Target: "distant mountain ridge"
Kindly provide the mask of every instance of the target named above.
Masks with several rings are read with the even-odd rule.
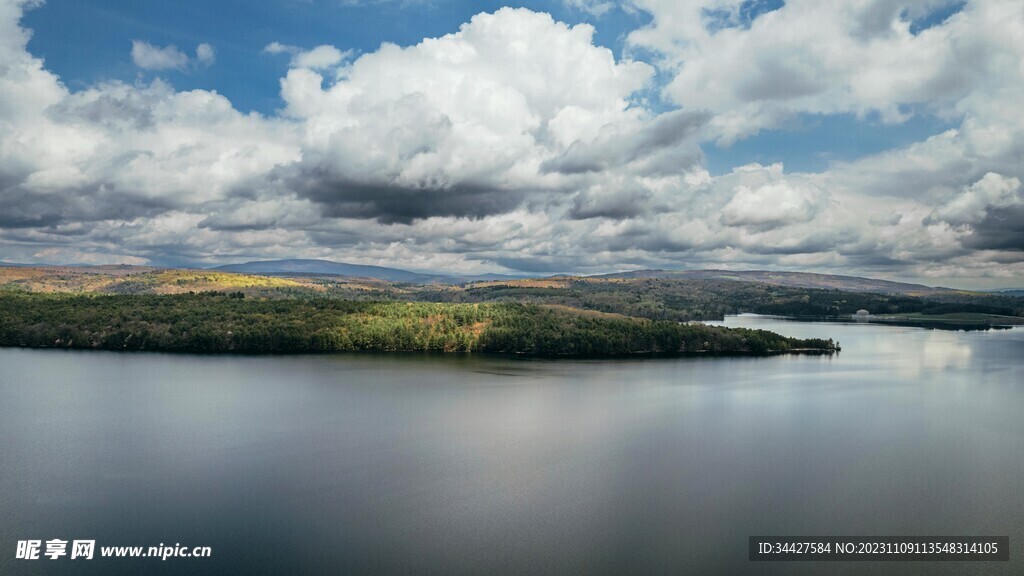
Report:
[[[400,269],[377,266],[342,263],[325,260],[309,259],[284,259],[278,260],[253,261],[242,263],[219,266],[211,269],[220,271],[250,274],[319,274],[382,279],[393,282],[430,283],[442,280],[447,276],[418,273]]]
[[[1020,297],[1024,297],[1024,288],[1010,288],[1006,289],[989,290],[985,292],[996,295],[1007,296]]]
[[[589,278],[620,278],[624,279],[655,278],[690,280],[726,280],[763,283],[791,287],[834,289],[855,292],[922,295],[955,292],[953,289],[877,279],[842,275],[799,272],[752,270],[735,271],[731,270],[672,270],[647,269],[590,276]],[[480,281],[499,281],[532,278],[536,276],[495,274],[465,275],[437,273],[429,274],[379,266],[350,264],[317,259],[287,259],[281,260],[256,261],[216,267],[215,270],[251,274],[276,275],[316,274],[370,278],[388,281],[421,284],[441,283],[452,284]]]
[[[650,278],[736,281],[802,288],[835,289],[852,292],[912,295],[923,296],[972,292],[963,290],[852,276],[814,273],[755,270],[677,270],[645,269],[588,276],[565,275],[541,276],[522,274],[492,274],[464,275],[448,273],[424,273],[382,266],[354,264],[315,259],[282,259],[253,261],[211,267],[206,270],[252,275],[292,277],[316,275],[371,279],[389,282],[416,284],[457,284],[492,281],[499,282],[542,278],[639,279]],[[118,264],[112,265],[66,265],[62,266],[0,262],[0,267],[62,270],[74,270],[83,273],[107,273],[121,275],[172,268]],[[989,294],[1013,297],[1024,297],[1024,290],[1017,288],[982,291]],[[200,268],[182,267],[177,270],[204,270]]]
[[[414,272],[406,270],[381,266],[352,264],[316,259],[285,259],[277,260],[254,261],[220,266],[211,269],[219,271],[263,275],[289,275],[308,274],[371,278],[394,282],[421,284],[440,283],[458,283],[476,281],[507,280],[527,277],[523,276],[496,274],[462,275],[450,274],[433,274]]]
[[[595,276],[599,278],[662,278],[704,280],[728,280],[754,282],[784,286],[829,289],[840,289],[845,291],[901,294],[917,294],[955,291],[952,289],[884,280],[850,276],[813,273],[749,270],[743,271],[721,270],[686,270],[680,271],[656,270],[639,270]]]

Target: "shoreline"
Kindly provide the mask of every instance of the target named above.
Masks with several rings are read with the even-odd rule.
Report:
[[[712,351],[708,350],[687,352],[644,351],[640,352],[597,354],[591,353],[560,353],[514,352],[478,350],[470,351],[411,350],[317,350],[313,349],[297,350],[219,350],[140,348],[117,348],[96,346],[18,345],[0,344],[0,349],[95,352],[188,355],[208,357],[213,356],[265,357],[272,356],[297,356],[362,355],[366,356],[383,355],[395,355],[406,356],[425,355],[441,357],[465,357],[478,356],[532,359],[567,360],[599,360],[697,358],[720,357],[740,357],[763,358],[789,355],[800,356],[831,356],[841,352],[843,348],[794,348],[786,350],[751,351]]]

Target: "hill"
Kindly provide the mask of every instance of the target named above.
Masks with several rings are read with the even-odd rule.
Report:
[[[828,289],[835,289],[847,292],[859,292],[885,294],[923,295],[958,291],[950,289],[915,284],[851,276],[813,273],[749,270],[745,271],[719,270],[685,270],[681,271],[661,270],[637,270],[633,271],[595,276],[599,278],[617,278],[621,279],[652,278],[702,280],[726,280],[792,287]]]
[[[639,270],[582,277],[565,275],[539,277],[490,273],[476,275],[437,273],[430,274],[380,266],[353,264],[314,259],[284,259],[256,261],[218,266],[204,270],[209,272],[293,278],[301,283],[320,282],[317,277],[372,279],[390,283],[425,285],[445,284],[450,285],[491,283],[526,286],[550,283],[563,284],[576,280],[593,281],[658,279],[688,281],[728,281],[797,288],[814,288],[847,292],[923,296],[944,296],[982,294],[968,291],[853,276],[811,273],[750,270]],[[67,278],[84,275],[124,276],[169,269],[147,266],[113,265],[84,265],[66,266],[13,264],[0,262],[0,267],[8,271],[0,276],[0,285],[4,284],[4,277]],[[1017,297],[1024,295],[1024,291],[1017,289],[986,292],[991,295]],[[180,268],[178,272],[202,273],[204,269]],[[88,289],[95,288],[95,282],[90,282]],[[248,282],[254,286],[260,282]],[[14,270],[26,271],[17,274]]]
[[[167,294],[207,291],[226,291],[244,289],[266,289],[303,288],[313,291],[321,289],[315,285],[285,278],[279,278],[261,275],[247,275],[201,270],[166,269],[149,267],[120,265],[103,266],[72,266],[16,267],[0,268],[0,289],[53,293],[66,292],[74,293]]]
[[[212,268],[217,271],[265,275],[327,275],[366,278],[373,278],[395,282],[423,284],[439,281],[445,277],[441,275],[423,274],[399,269],[377,266],[342,263],[325,260],[309,259],[285,259],[281,260],[254,261],[243,263],[226,265]]]
[[[247,352],[254,353],[364,351],[471,351],[554,356],[599,356],[641,354],[704,354],[727,353],[769,354],[788,352],[834,353],[839,347],[830,340],[788,338],[767,331],[662,322],[515,303],[463,304],[411,302],[359,302],[346,300],[250,299],[240,292],[166,295],[81,295],[0,292],[0,346],[16,346],[193,352]]]
[[[721,320],[725,315],[746,312],[818,319],[847,319],[861,308],[869,311],[877,321],[924,323],[920,316],[927,316],[927,326],[958,329],[964,322],[950,315],[985,315],[984,323],[975,318],[971,322],[991,326],[1020,323],[1024,313],[1024,299],[998,294],[936,289],[914,285],[839,276],[758,272],[699,271],[683,272],[643,271],[597,277],[552,276],[544,278],[496,279],[457,283],[451,280],[420,283],[318,273],[239,273],[220,270],[174,269],[131,266],[48,266],[40,267],[0,267],[0,292],[144,295],[230,293],[249,299],[316,302],[334,301],[469,304],[501,303],[543,306],[550,310],[573,309],[576,313],[605,314],[677,323],[698,320]],[[379,273],[390,269],[379,267],[345,268],[348,272]],[[293,268],[320,269],[321,262],[304,266],[301,262]],[[868,288],[906,291],[902,293],[867,292]],[[813,283],[826,287],[807,288],[798,284]],[[326,268],[339,272],[343,264]]]
[[[1021,316],[1024,300],[999,293],[980,293],[941,289],[869,279],[826,275],[709,271],[671,272],[649,271],[590,277],[554,276],[543,278],[484,279],[459,283],[452,278],[424,283],[318,273],[239,273],[220,270],[174,269],[133,266],[47,266],[43,267],[0,267],[0,289],[14,291],[131,294],[179,294],[193,292],[243,292],[250,297],[282,299],[295,298],[320,298],[353,300],[486,303],[491,302],[522,302],[569,307],[658,320],[679,321],[721,319],[723,315],[747,312],[793,316],[842,317],[864,308],[873,314],[927,314],[976,313]],[[828,287],[804,287],[808,282]]]
[[[1014,288],[1010,289],[1001,289],[988,291],[988,293],[1001,296],[1007,296],[1024,298],[1024,288]]]

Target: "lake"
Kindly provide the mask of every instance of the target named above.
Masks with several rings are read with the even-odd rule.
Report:
[[[839,355],[569,361],[454,355],[209,356],[0,348],[0,574],[820,574],[1021,574],[1024,566],[1024,329],[960,332],[849,323],[801,323],[755,316],[728,317],[726,325],[770,329],[790,336],[836,338],[844,347]],[[1010,563],[749,562],[746,549],[751,535],[1009,535]],[[94,539],[101,546],[209,545],[211,558],[15,560],[17,540]]]

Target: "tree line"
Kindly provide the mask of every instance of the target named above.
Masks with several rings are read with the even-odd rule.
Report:
[[[0,345],[125,350],[261,353],[359,351],[405,351],[488,352],[565,356],[590,356],[655,353],[774,353],[800,349],[835,350],[839,346],[827,339],[798,340],[761,330],[739,329],[632,318],[603,317],[528,303],[455,303],[313,299],[251,298],[239,292],[160,295],[43,294],[10,291],[0,293]]]

